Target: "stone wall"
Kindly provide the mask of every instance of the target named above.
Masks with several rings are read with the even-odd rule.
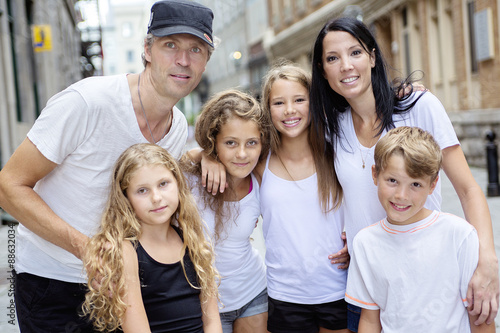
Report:
[[[473,110],[454,112],[450,112],[448,113],[460,141],[468,162],[470,166],[486,167],[486,142],[487,144],[486,133],[492,129],[496,134],[495,144],[500,145],[500,109],[483,109],[481,110]]]

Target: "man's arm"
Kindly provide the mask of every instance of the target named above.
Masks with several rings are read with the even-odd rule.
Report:
[[[27,228],[44,239],[68,251],[81,260],[85,245],[89,238],[81,233],[59,217],[52,210],[33,189],[36,183],[50,173],[58,165],[45,158],[42,154],[30,140],[26,138],[16,150],[5,166],[0,172],[0,206]],[[61,186],[69,186],[72,184],[61,184]]]

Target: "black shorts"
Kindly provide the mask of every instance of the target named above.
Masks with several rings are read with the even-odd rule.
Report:
[[[268,301],[268,321],[267,328],[270,333],[288,333],[292,332],[309,333],[317,333],[320,327],[331,330],[347,329],[347,304],[344,299],[328,303],[318,304],[300,304],[285,302],[273,299],[269,296]]]
[[[87,290],[86,286],[82,284],[65,282],[41,277],[26,273],[16,274],[15,281],[15,300],[19,326],[21,332],[69,332],[90,333],[94,333],[92,323],[85,318],[81,317],[81,306],[85,298],[85,294]]]

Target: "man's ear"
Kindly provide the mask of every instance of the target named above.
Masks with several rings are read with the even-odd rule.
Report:
[[[147,62],[151,62],[151,51],[149,47],[147,45],[146,40],[145,38],[144,45],[144,55],[145,59]]]

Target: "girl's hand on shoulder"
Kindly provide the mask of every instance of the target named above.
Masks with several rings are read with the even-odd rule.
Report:
[[[344,246],[341,250],[334,254],[329,255],[328,257],[331,262],[331,264],[340,264],[337,269],[346,269],[349,267],[350,261],[350,256],[348,252],[345,232],[343,232],[341,237],[344,241]]]
[[[415,82],[411,84],[406,84],[404,87],[404,89],[400,89],[398,92],[398,97],[401,98],[402,98],[409,95],[414,92],[419,91],[424,91],[428,90],[424,85],[418,82]]]
[[[413,91],[426,91],[427,89],[424,85],[419,82],[415,82],[411,85],[413,85]],[[409,94],[409,92],[405,93],[408,94]],[[409,88],[407,86],[407,88],[405,90]]]
[[[216,195],[218,190],[223,193],[225,189],[228,185],[226,182],[226,171],[224,165],[218,161],[210,157],[203,151],[201,154],[201,163],[202,173],[201,178],[202,182],[202,186],[206,188],[208,192],[212,193],[212,195]]]

